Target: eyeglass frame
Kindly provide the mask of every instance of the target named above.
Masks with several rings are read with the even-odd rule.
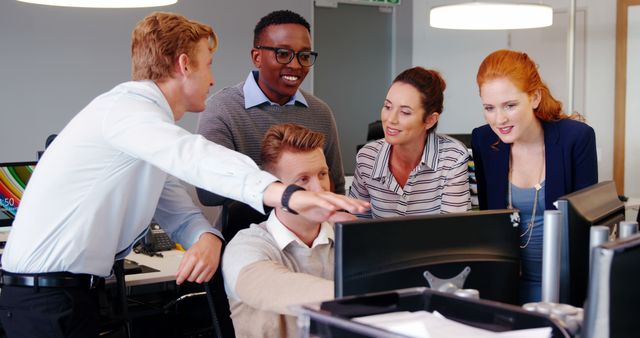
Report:
[[[300,65],[304,67],[312,67],[315,63],[318,56],[318,52],[312,51],[307,51],[305,50],[297,52],[290,48],[280,47],[275,47],[258,45],[253,48],[260,49],[269,50],[273,51],[276,61],[280,64],[286,65],[290,63],[296,57]],[[284,63],[278,60],[278,51],[284,50],[290,53],[290,56],[288,61]],[[308,54],[313,57],[313,62],[308,66],[303,64],[300,59],[300,54]]]

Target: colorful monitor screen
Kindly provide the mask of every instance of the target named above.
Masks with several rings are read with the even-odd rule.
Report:
[[[27,183],[35,167],[36,162],[18,162],[14,163],[0,163],[0,231],[12,225],[22,198]]]

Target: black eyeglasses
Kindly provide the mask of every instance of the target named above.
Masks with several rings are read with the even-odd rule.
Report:
[[[255,49],[264,49],[274,51],[277,62],[281,64],[289,64],[293,59],[296,55],[300,65],[306,67],[310,67],[314,64],[317,57],[318,53],[313,51],[303,51],[295,52],[294,50],[287,48],[281,48],[265,46],[256,46]]]

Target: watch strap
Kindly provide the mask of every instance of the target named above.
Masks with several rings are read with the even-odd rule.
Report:
[[[282,210],[283,210],[292,214],[296,215],[299,213],[294,210],[290,208],[289,203],[291,197],[294,192],[301,190],[305,190],[304,188],[294,184],[291,184],[286,187],[282,195],[281,200]]]

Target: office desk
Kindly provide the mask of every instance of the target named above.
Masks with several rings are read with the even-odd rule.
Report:
[[[175,250],[161,252],[163,257],[152,256],[153,257],[142,254],[137,254],[132,252],[125,258],[134,261],[140,265],[144,265],[160,271],[126,275],[125,279],[127,287],[175,281],[175,274],[178,268],[180,262],[185,252],[173,249]],[[5,233],[0,233],[0,240],[6,240],[7,234]],[[115,282],[115,278],[113,276],[107,280],[108,283]],[[4,251],[0,248],[0,257]]]
[[[551,328],[551,337],[558,338],[568,338],[572,336],[561,326],[559,321],[547,315],[527,311],[520,307],[502,303],[478,299],[464,298],[422,287],[417,287],[341,298],[314,304],[307,304],[291,307],[299,316],[297,321],[299,337],[321,337],[344,336],[350,333],[356,336],[395,338],[404,338],[410,336],[391,332],[369,324],[352,320],[353,317],[404,311],[411,312],[421,311],[438,312],[445,317],[470,326],[496,332],[533,328]],[[434,328],[441,332],[442,328]]]
[[[126,275],[125,278],[127,287],[134,286],[158,283],[169,282],[175,280],[175,274],[178,268],[180,262],[185,252],[173,249],[175,250],[161,252],[163,257],[152,256],[153,257],[142,254],[131,253],[125,258],[134,261],[140,265],[144,265],[159,270],[156,272],[150,272]]]

